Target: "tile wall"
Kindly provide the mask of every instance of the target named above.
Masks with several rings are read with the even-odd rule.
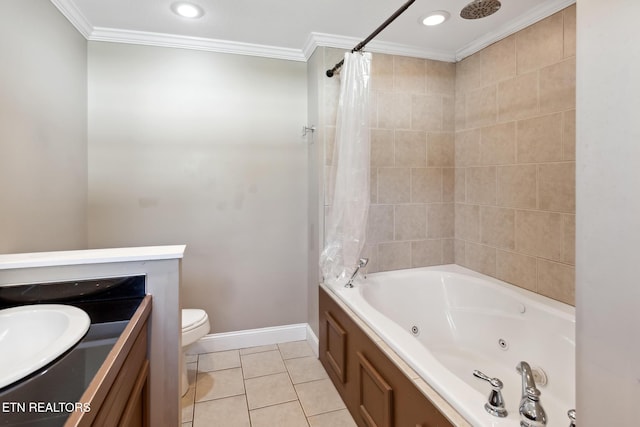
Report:
[[[567,303],[574,304],[575,298],[575,51],[575,10],[574,5],[488,47],[456,64],[455,153],[455,263]]]
[[[370,259],[369,272],[452,263],[454,259],[454,126],[455,64],[415,58],[374,53],[372,65],[371,148],[371,200],[366,237],[367,244],[362,255]],[[327,143],[325,147],[327,177],[332,163],[334,125],[328,125],[326,129]],[[325,202],[327,209],[331,202],[331,195],[328,190]],[[330,85],[339,84],[334,78]]]
[[[454,64],[392,55],[374,54],[372,66],[371,161],[371,202],[364,255],[370,258],[369,272],[452,263],[458,264],[573,305],[575,294],[575,4]],[[324,204],[326,217],[332,198],[328,179],[332,159],[339,80],[322,76],[319,140],[324,148],[325,168]],[[342,58],[343,50],[320,48],[324,66],[329,69]]]

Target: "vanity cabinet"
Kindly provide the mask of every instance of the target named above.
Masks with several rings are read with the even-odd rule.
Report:
[[[142,427],[149,425],[149,401],[148,378],[149,374],[148,345],[148,321],[151,310],[151,295],[146,295],[138,308],[79,401],[90,406],[90,411],[83,412],[79,411],[72,414],[65,423],[65,427],[104,426]]]
[[[383,352],[333,299],[324,289],[320,287],[319,304],[320,317],[319,330],[319,358],[358,426],[363,427],[443,427],[452,425],[418,389],[413,383]]]

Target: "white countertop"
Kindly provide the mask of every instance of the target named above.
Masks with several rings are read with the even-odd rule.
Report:
[[[98,249],[28,253],[0,255],[0,270],[68,265],[91,264],[138,261],[183,258],[186,245],[172,245],[170,246],[156,246]]]

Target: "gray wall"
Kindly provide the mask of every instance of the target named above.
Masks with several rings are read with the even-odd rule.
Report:
[[[87,161],[86,154],[87,101],[87,42],[48,0],[1,0],[0,8],[0,183],[0,253],[28,252],[85,248],[86,244]]]
[[[307,142],[300,134],[307,117],[306,63],[186,50],[94,42],[89,42],[89,247],[105,247],[139,245],[188,244],[183,264],[182,306],[203,308],[209,313],[213,333],[307,322]]]
[[[637,409],[640,397],[640,342],[638,335],[640,320],[640,288],[638,276],[640,261],[640,199],[637,192],[640,179],[640,123],[637,118],[640,107],[640,57],[637,43],[640,33],[637,18],[640,13],[640,1],[626,1],[611,3],[592,0],[579,0],[577,10],[577,184],[576,307],[577,418],[580,426],[625,426],[638,425]]]

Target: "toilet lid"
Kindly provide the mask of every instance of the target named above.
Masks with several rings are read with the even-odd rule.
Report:
[[[207,315],[205,311],[200,309],[182,309],[182,330],[191,329],[198,326],[203,323],[207,320]]]

